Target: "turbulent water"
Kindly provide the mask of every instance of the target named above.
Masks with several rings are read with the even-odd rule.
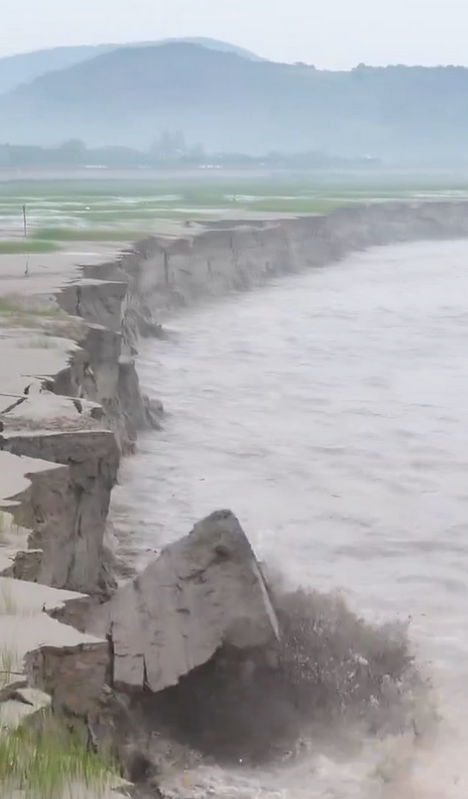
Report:
[[[456,799],[468,796],[468,386],[468,242],[438,242],[377,248],[303,275],[281,279],[260,290],[189,311],[169,320],[167,340],[149,343],[141,354],[140,371],[143,386],[164,402],[167,412],[163,431],[141,438],[139,454],[125,462],[113,512],[119,527],[133,532],[125,556],[141,566],[161,545],[187,532],[195,520],[219,507],[230,507],[239,517],[260,556],[281,570],[292,583],[327,592],[340,591],[351,608],[371,621],[410,620],[409,633],[419,668],[431,681],[440,719],[432,739],[398,736],[379,741],[366,738],[346,757],[328,744],[268,769],[230,771],[201,767],[216,796],[357,799]]]

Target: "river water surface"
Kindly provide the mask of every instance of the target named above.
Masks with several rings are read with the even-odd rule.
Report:
[[[114,502],[114,517],[122,524],[131,519],[132,549],[125,554],[141,567],[161,545],[188,532],[194,521],[219,507],[230,507],[238,516],[260,556],[279,566],[292,582],[326,591],[341,591],[351,607],[370,620],[410,619],[409,632],[416,658],[433,683],[441,719],[437,741],[418,750],[401,740],[387,758],[411,758],[403,779],[376,781],[370,777],[376,759],[372,744],[353,760],[344,762],[321,756],[263,773],[237,774],[237,796],[357,798],[452,799],[468,796],[468,242],[432,242],[371,249],[330,266],[275,281],[265,288],[189,311],[170,320],[168,339],[145,345],[139,363],[142,385],[163,401],[167,412],[163,431],[142,437],[138,455],[126,461]],[[221,771],[215,779],[214,795],[223,796],[231,778]]]

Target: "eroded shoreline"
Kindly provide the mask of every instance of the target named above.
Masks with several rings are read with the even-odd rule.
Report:
[[[40,457],[50,465],[36,464],[39,476],[19,499],[13,522],[26,532],[33,528],[34,548],[14,559],[15,576],[25,577],[24,562],[28,565],[27,578],[65,588],[86,591],[107,590],[110,578],[102,560],[105,521],[110,493],[117,471],[120,451],[132,447],[138,427],[157,420],[157,405],[152,408],[141,396],[133,360],[139,336],[158,332],[155,326],[170,308],[259,285],[273,276],[327,263],[361,247],[427,238],[454,238],[468,235],[467,204],[459,203],[418,206],[389,205],[339,212],[328,217],[272,222],[259,226],[247,224],[215,231],[187,229],[186,237],[148,240],[113,261],[80,267],[84,277],[66,285],[58,300],[62,308],[82,318],[78,340],[71,338],[71,363],[67,366],[68,350],[54,351],[60,347],[44,347],[47,363],[39,364],[39,347],[22,347],[20,342],[29,339],[51,321],[42,313],[39,327],[30,328],[34,314],[27,312],[27,326],[4,327],[10,354],[12,338],[16,340],[19,356],[33,351],[35,375],[28,375],[29,394],[18,395],[21,401],[3,415],[3,457],[18,458],[19,466],[33,470],[18,456]],[[53,374],[55,356],[62,358],[63,367]],[[71,493],[76,498],[72,508],[65,500]],[[50,506],[43,504],[48,492],[54,501]],[[69,325],[68,316],[52,322]],[[21,391],[22,383],[16,377],[15,389]],[[63,531],[68,545],[63,547]],[[9,464],[8,474],[15,472]]]

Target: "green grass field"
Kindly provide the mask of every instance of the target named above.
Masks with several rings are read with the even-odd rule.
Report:
[[[5,255],[29,253],[48,253],[56,251],[60,249],[59,245],[53,241],[45,241],[30,239],[26,240],[19,238],[18,239],[4,240],[0,240],[0,255]]]
[[[32,246],[37,245],[41,247],[46,245],[57,246],[57,242],[72,241],[96,241],[101,242],[124,241],[134,241],[143,238],[147,234],[142,230],[137,231],[125,228],[101,228],[90,226],[89,229],[85,228],[62,227],[50,228],[40,228],[33,230],[31,237],[28,242]],[[41,249],[37,251],[47,251]]]
[[[73,178],[69,180],[20,180],[0,181],[0,254],[25,253],[46,253],[65,247],[69,241],[90,241],[99,242],[135,240],[151,234],[162,221],[210,220],[225,215],[327,213],[337,208],[364,202],[432,200],[447,198],[468,199],[468,178],[445,175],[383,175],[379,173],[347,175],[313,173],[298,175],[218,175],[189,177],[183,175],[120,179]],[[23,237],[23,204],[27,210],[28,238]]]
[[[10,797],[17,796],[26,799],[61,799],[65,796],[83,796],[86,788],[86,795],[102,796],[106,791],[107,786],[118,782],[115,776],[115,765],[110,761],[106,762],[82,745],[65,729],[55,726],[50,722],[50,729],[46,728],[37,730],[22,724],[14,730],[0,730],[0,783],[1,795]]]

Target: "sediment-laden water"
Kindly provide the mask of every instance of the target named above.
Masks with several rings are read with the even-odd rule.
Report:
[[[161,545],[187,532],[194,521],[218,507],[230,507],[239,517],[260,557],[280,570],[291,584],[327,592],[340,591],[351,608],[371,621],[409,620],[409,634],[420,672],[430,679],[440,718],[434,737],[397,735],[383,740],[364,739],[348,754],[331,743],[310,745],[296,758],[256,770],[201,768],[216,796],[357,799],[466,799],[468,788],[468,242],[431,242],[374,249],[300,276],[283,278],[260,290],[180,314],[169,322],[167,340],[150,342],[141,353],[140,370],[143,386],[163,401],[167,412],[163,431],[141,438],[138,455],[125,461],[112,512],[119,528],[133,531],[121,551],[135,566],[143,565]]]

